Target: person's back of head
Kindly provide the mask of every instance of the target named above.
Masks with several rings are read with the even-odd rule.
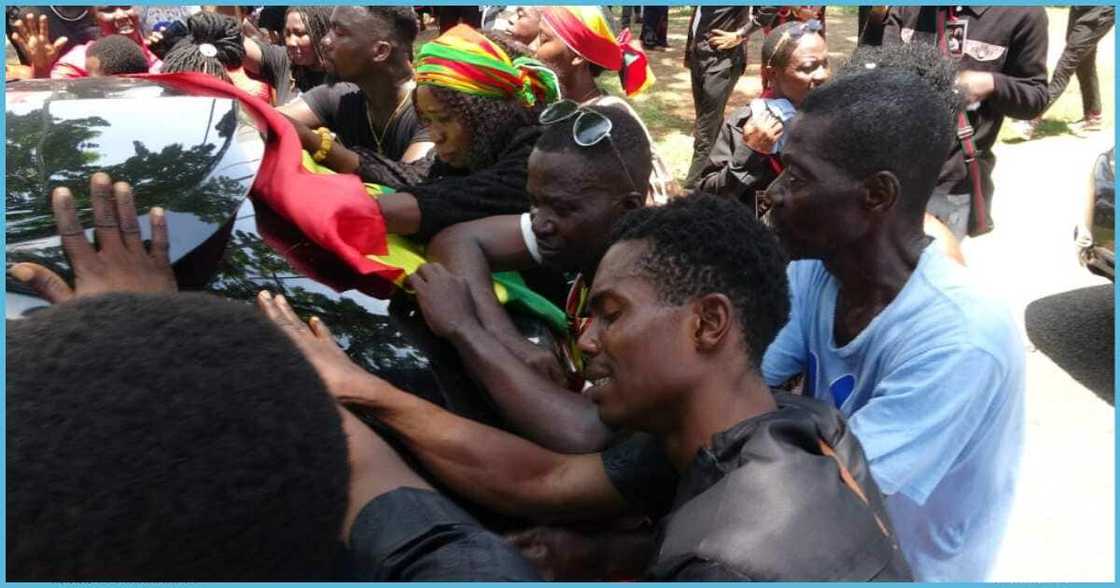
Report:
[[[103,37],[92,43],[86,52],[87,66],[90,70],[91,75],[100,75],[105,76],[123,74],[132,74],[147,73],[149,68],[142,50],[134,41],[123,35],[114,34]]]
[[[801,107],[799,125],[820,125],[820,156],[830,161],[853,179],[867,178],[885,170],[898,178],[901,193],[898,204],[909,215],[919,219],[935,186],[943,163],[955,138],[953,119],[946,94],[935,89],[918,73],[899,67],[872,67],[840,76],[810,93]]]
[[[535,151],[544,154],[558,153],[571,154],[582,160],[580,169],[567,170],[571,181],[607,189],[614,193],[623,194],[636,190],[643,198],[652,170],[652,153],[649,139],[640,121],[624,105],[618,104],[586,106],[568,118],[544,126],[543,132],[535,144]],[[590,128],[587,119],[580,121],[580,117],[583,112],[597,113],[609,121],[609,138],[603,136],[594,145],[582,146],[577,143],[577,131],[588,134],[588,138],[598,138],[600,134],[584,130]]]
[[[252,307],[200,294],[160,295],[115,294],[69,302],[8,324],[7,377],[7,578],[14,580],[168,580],[325,580],[340,574],[342,523],[347,506],[349,475],[346,440],[337,407],[316,373],[292,342]]]
[[[661,301],[678,306],[706,294],[724,294],[732,303],[746,348],[745,353],[749,365],[756,370],[760,368],[764,352],[788,320],[790,305],[785,256],[775,235],[755,217],[754,211],[738,201],[702,193],[694,193],[674,200],[663,206],[642,208],[629,213],[617,224],[611,236],[612,244],[631,241],[645,242],[648,247],[634,269],[644,274],[655,287]]]
[[[406,6],[370,6],[366,9],[376,22],[382,37],[386,39],[393,44],[394,48],[404,60],[411,62],[415,40],[419,33],[419,16],[413,8]]]
[[[237,21],[228,16],[217,13],[202,11],[191,16],[187,22],[189,33],[170,50],[163,60],[162,72],[169,73],[188,71],[200,72],[231,82],[228,71],[240,67],[245,54],[243,35]]]

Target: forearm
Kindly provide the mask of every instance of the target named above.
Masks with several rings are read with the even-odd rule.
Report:
[[[568,390],[544,377],[518,358],[503,344],[479,324],[474,324],[454,334],[451,339],[472,376],[481,383],[515,430],[529,439],[554,451],[574,454],[589,453],[601,450],[610,439],[610,431],[599,419],[594,405],[582,395]]]
[[[427,251],[429,261],[440,263],[450,271],[464,278],[468,282],[480,323],[504,345],[517,354],[520,345],[532,345],[519,332],[509,315],[499,302],[493,290],[492,272],[527,269],[516,264],[501,264],[502,260],[496,260],[500,265],[496,268],[477,239],[461,235],[454,226],[434,237]]]
[[[448,487],[464,497],[498,512],[540,520],[563,518],[565,505],[553,503],[540,489],[552,470],[560,466],[565,456],[544,449],[516,436],[455,415],[417,397],[399,390],[371,376],[350,382],[340,398],[344,403],[363,407],[396,433],[398,437],[422,464]]]

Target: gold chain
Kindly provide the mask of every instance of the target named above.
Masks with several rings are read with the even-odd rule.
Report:
[[[390,127],[403,110],[404,106],[408,101],[410,93],[406,93],[386,122],[380,135],[375,130],[373,122],[373,117],[368,100],[366,103],[366,108],[367,122],[370,132],[376,142],[378,154],[385,155],[382,144],[385,135]]]

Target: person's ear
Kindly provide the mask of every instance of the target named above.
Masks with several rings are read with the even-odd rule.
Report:
[[[587,61],[583,57],[576,54],[571,61],[571,65],[573,69],[577,68],[583,65]]]
[[[377,41],[371,48],[371,55],[374,62],[387,62],[390,58],[392,54],[392,44],[385,41]]]
[[[869,176],[864,180],[865,196],[865,206],[868,210],[882,215],[893,209],[900,195],[901,189],[900,182],[895,174],[889,171],[879,171]]]
[[[697,351],[702,353],[709,352],[719,349],[725,340],[729,340],[729,333],[735,325],[733,304],[726,295],[718,293],[709,293],[698,298],[692,303],[693,316],[693,338]]]

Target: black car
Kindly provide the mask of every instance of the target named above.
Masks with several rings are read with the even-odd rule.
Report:
[[[264,129],[236,99],[191,93],[152,79],[92,78],[73,80],[34,80],[8,84],[6,95],[7,150],[6,251],[8,264],[27,261],[43,264],[67,278],[71,277],[55,228],[48,194],[60,184],[72,189],[84,226],[93,226],[87,179],[98,170],[132,184],[145,239],[149,234],[147,211],[155,205],[167,209],[173,265],[181,290],[200,290],[251,303],[262,288],[284,295],[303,318],[315,314],[328,323],[342,348],[360,365],[397,386],[471,418],[493,424],[502,422],[486,397],[467,378],[453,348],[431,335],[411,298],[401,293],[386,301],[354,291],[340,293],[295,271],[288,260],[299,253],[302,263],[309,262],[306,252],[317,250],[292,225],[248,196],[265,150]],[[16,320],[47,304],[11,277],[7,279],[6,318]],[[516,320],[526,334],[552,340],[545,324],[522,316]],[[262,232],[283,245],[279,251],[264,242]],[[337,262],[323,257],[324,266]]]

